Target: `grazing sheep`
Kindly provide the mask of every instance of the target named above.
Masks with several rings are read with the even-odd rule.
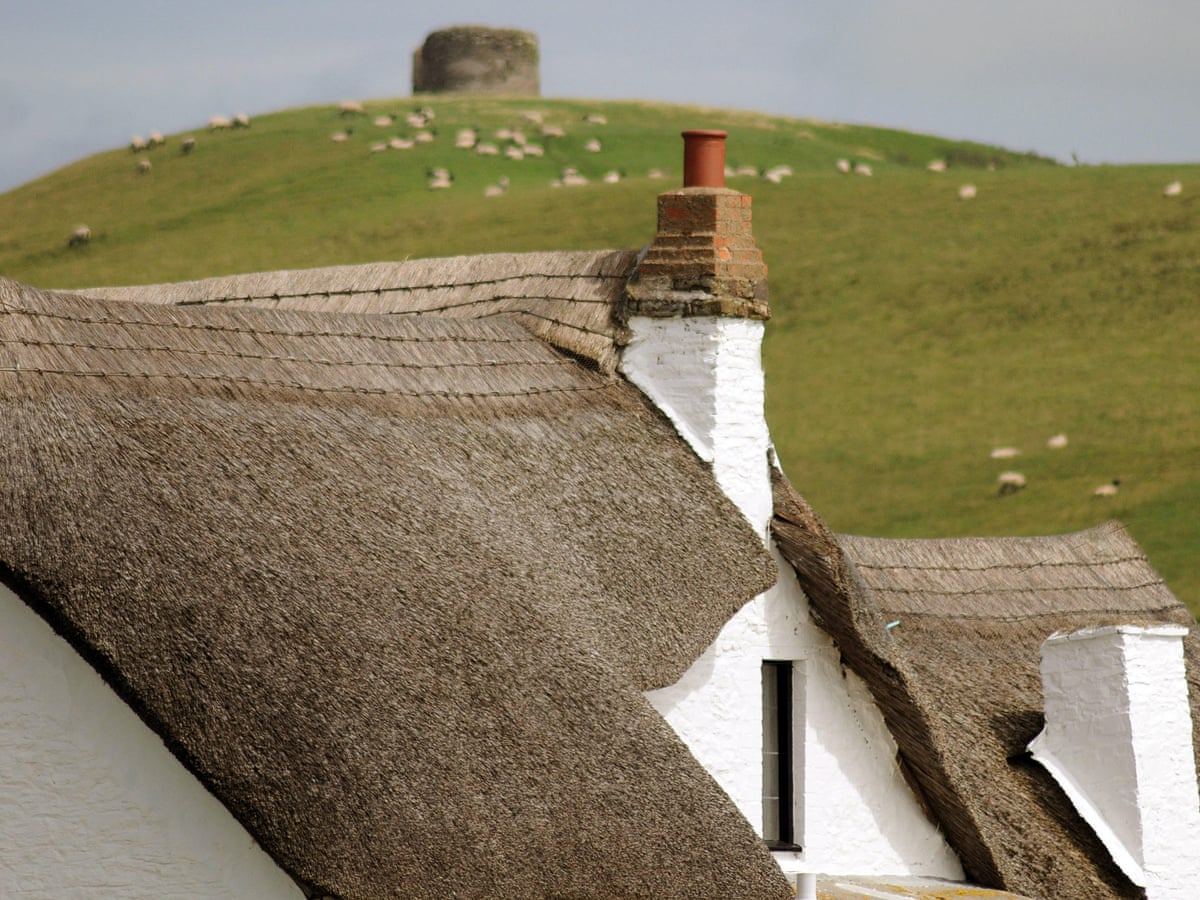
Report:
[[[538,144],[526,144],[523,149],[526,156],[536,157],[540,158],[544,156],[544,148]]]
[[[394,137],[389,140],[388,145],[390,149],[399,150],[407,150],[415,148],[415,141],[404,139],[398,137]]]
[[[607,119],[603,114],[592,113],[584,116],[583,119],[586,123],[597,125],[607,125]]]
[[[622,177],[622,173],[617,170],[611,170],[602,177],[602,181],[607,184],[614,184],[619,183]]]
[[[428,174],[430,178],[428,184],[429,190],[437,190],[448,189],[452,186],[453,180],[452,174],[447,170],[443,168],[432,169]]]
[[[365,114],[365,109],[362,103],[358,101],[354,101],[344,100],[339,103],[338,107],[338,111],[341,116]]]
[[[599,153],[602,148],[601,142],[597,139],[593,138],[586,142],[584,146],[584,151],[592,153]]]
[[[389,147],[387,142],[379,142],[370,144],[369,151],[371,153],[376,153],[388,151]]]
[[[148,149],[148,144],[146,140],[139,135],[135,135],[130,140],[130,151],[136,153]]]
[[[854,167],[854,174],[869,177],[873,175],[873,170],[869,164],[859,162]]]
[[[424,128],[427,124],[427,120],[426,117],[418,112],[408,113],[406,117],[406,121],[409,127],[416,129]]]
[[[511,145],[505,149],[505,156],[511,159],[518,161],[523,160],[525,156],[524,149],[519,146]]]
[[[926,165],[927,170],[933,173],[944,173],[947,169],[947,165],[944,160],[938,159],[930,162]]]
[[[351,133],[350,131],[340,131],[330,134],[330,140],[337,143],[342,143],[347,141]]]
[[[229,118],[222,116],[214,116],[209,118],[207,125],[210,131],[230,129],[232,126],[232,122]]]
[[[470,149],[474,148],[478,141],[478,134],[476,130],[471,128],[465,128],[459,130],[456,135],[455,144],[456,148],[465,149]]]
[[[566,132],[562,127],[554,125],[543,125],[541,131],[543,138],[563,138],[566,136]]]
[[[394,117],[387,115],[377,116],[373,121],[373,124],[378,127],[390,127],[394,122]]]
[[[234,128],[250,128],[250,119],[248,115],[244,113],[239,113],[234,116],[232,123]]]
[[[478,155],[491,156],[497,156],[500,152],[499,148],[496,144],[488,142],[481,142],[476,145],[474,149]]]
[[[433,132],[428,130],[420,130],[413,136],[416,143],[431,143],[435,140],[435,136]]]
[[[194,136],[187,136],[182,140],[180,148],[181,154],[185,155],[191,153],[195,146],[196,142]]]
[[[1120,479],[1114,479],[1112,482],[1096,487],[1093,492],[1093,497],[1109,497],[1117,495],[1120,483]]]
[[[147,159],[140,159],[137,164],[136,170],[139,175],[146,175],[151,169],[151,162]]]
[[[1166,186],[1163,192],[1164,196],[1170,197],[1179,196],[1182,192],[1182,185],[1180,181],[1176,180]]]
[[[763,178],[771,183],[778,184],[782,183],[784,178],[792,175],[793,171],[790,166],[783,165],[773,167],[763,172]]]
[[[1004,496],[1020,491],[1026,487],[1027,481],[1024,475],[1015,471],[1008,471],[1000,474],[998,478],[998,483],[999,487],[998,492],[999,496]]]
[[[589,183],[588,179],[579,172],[577,168],[573,167],[568,167],[563,170],[559,184],[567,186],[583,186]]]
[[[958,191],[958,197],[963,200],[966,200],[975,198],[977,194],[977,190],[975,184],[963,184]]]
[[[1000,459],[1013,458],[1019,455],[1021,451],[1017,448],[1013,447],[1000,447],[992,450],[990,456],[994,459]]]
[[[485,197],[494,197],[503,195],[507,190],[509,186],[509,179],[505,176],[501,176],[497,184],[487,186],[484,191]]]
[[[844,174],[849,174],[851,171],[851,163],[846,159],[838,159],[835,165],[838,171]]]
[[[1065,448],[1068,444],[1068,440],[1065,434],[1060,433],[1053,436],[1047,440],[1047,447],[1051,449],[1060,449]]]
[[[92,232],[89,226],[85,225],[80,225],[74,229],[68,240],[68,246],[73,247],[88,243],[92,237]]]
[[[540,125],[542,124],[544,117],[542,113],[534,111],[525,111],[521,113],[521,117],[525,120],[533,124]]]
[[[152,148],[165,145],[166,141],[164,136],[159,132],[155,131],[150,133],[147,142],[148,148]]]

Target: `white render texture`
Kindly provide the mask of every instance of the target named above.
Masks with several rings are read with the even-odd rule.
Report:
[[[804,852],[775,854],[785,871],[818,871],[832,874],[923,875],[959,880],[965,876],[958,858],[920,808],[896,765],[897,748],[864,683],[843,667],[831,638],[810,620],[806,598],[788,564],[776,553],[781,578],[774,588],[750,601],[727,623],[713,643],[675,685],[647,693],[650,700],[757,829],[762,828],[762,661],[791,660],[794,664],[795,835]],[[761,361],[762,321],[724,317],[632,318],[629,323],[633,335],[623,354],[621,371],[663,410],[701,459],[711,462],[717,482],[769,544],[769,525],[773,510],[769,462],[770,440],[764,414],[764,382]]]
[[[1200,890],[1200,860],[1194,849],[1200,845],[1200,792],[1197,787],[1191,717],[1182,646],[1185,626],[1164,625],[1151,627],[1109,626],[1053,635],[1042,645],[1041,662],[1046,728],[1030,745],[1031,754],[1053,775],[1132,881],[1146,888],[1147,900],[1195,898]]]
[[[168,898],[303,898],[303,893],[230,814],[170,753],[158,738],[63,639],[8,589],[0,585],[0,896],[7,898],[76,898],[119,897],[125,900]]]

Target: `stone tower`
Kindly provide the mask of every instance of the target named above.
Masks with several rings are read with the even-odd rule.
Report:
[[[536,97],[540,95],[538,38],[533,33],[510,29],[496,29],[478,26],[459,26],[432,32],[413,56],[413,93],[458,92],[500,94]]]

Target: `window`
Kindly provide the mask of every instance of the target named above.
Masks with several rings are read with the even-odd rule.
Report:
[[[762,753],[762,772],[763,838],[771,849],[797,850],[794,811],[793,698],[793,664],[789,661],[764,661],[762,665],[763,730]]]

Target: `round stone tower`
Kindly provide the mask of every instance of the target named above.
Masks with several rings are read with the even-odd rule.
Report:
[[[413,57],[413,93],[461,92],[515,95],[536,97],[540,95],[538,38],[533,33],[510,29],[497,29],[478,26],[459,26],[431,32]]]

